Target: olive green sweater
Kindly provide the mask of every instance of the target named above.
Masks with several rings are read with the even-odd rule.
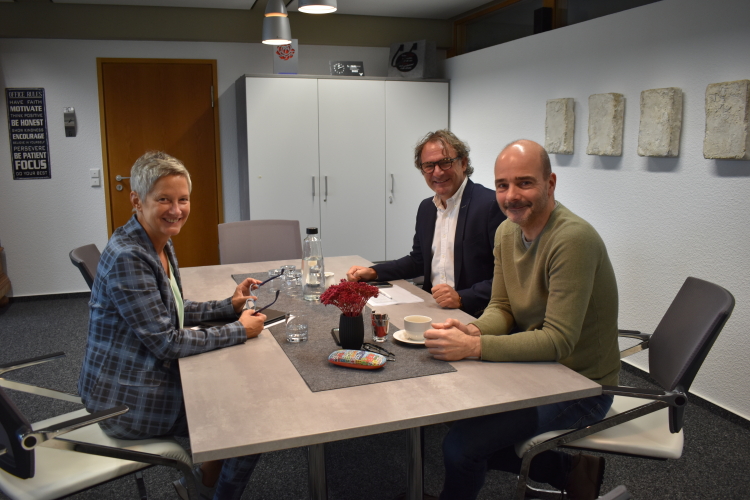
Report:
[[[618,295],[615,275],[603,241],[591,225],[558,203],[544,229],[527,250],[523,243],[521,227],[507,219],[497,228],[494,251],[495,261],[492,297],[482,316],[474,322],[481,332],[482,359],[492,361],[556,361],[602,385],[617,385],[620,367],[618,336]]]

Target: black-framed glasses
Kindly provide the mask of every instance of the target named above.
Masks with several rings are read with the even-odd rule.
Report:
[[[283,273],[280,273],[269,278],[257,285],[258,288],[271,281],[274,279],[278,278],[283,276]]]
[[[256,310],[252,315],[256,315],[273,305],[277,300],[279,296],[281,290],[277,290],[275,294],[275,297],[273,301],[267,305]],[[244,310],[253,309],[255,306],[254,302],[252,302],[252,308],[248,302],[253,300],[249,298],[245,305]]]
[[[362,343],[362,350],[364,350],[375,353],[380,354],[386,357],[388,361],[395,361],[396,359],[395,354],[388,351],[382,347],[374,344],[368,343]]]
[[[434,170],[437,165],[442,171],[446,171],[452,167],[453,162],[461,158],[460,155],[453,158],[445,158],[436,162],[425,162],[420,165],[422,172],[426,174],[431,174]]]

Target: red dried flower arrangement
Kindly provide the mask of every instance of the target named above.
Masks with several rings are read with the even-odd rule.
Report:
[[[320,301],[325,305],[334,305],[339,308],[344,316],[354,317],[360,315],[369,298],[379,296],[379,288],[362,282],[350,282],[342,279],[339,284],[330,286],[321,296]]]

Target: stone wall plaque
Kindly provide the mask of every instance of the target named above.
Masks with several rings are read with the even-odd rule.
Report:
[[[574,127],[575,123],[574,104],[574,98],[561,98],[557,99],[547,100],[546,107],[545,136],[545,148],[549,154],[574,154]]]
[[[750,80],[739,80],[737,81],[709,84],[706,90],[706,124],[704,144],[704,159],[750,159],[750,135],[748,131],[748,115],[750,111]]]
[[[589,140],[587,150],[588,155],[618,156],[622,155],[624,112],[625,97],[618,93],[607,93],[605,94],[596,94],[589,96],[589,117],[588,128]]]
[[[637,153],[641,156],[658,157],[675,157],[679,155],[679,150],[682,115],[683,94],[680,88],[662,88],[642,91],[640,103],[640,121]]]

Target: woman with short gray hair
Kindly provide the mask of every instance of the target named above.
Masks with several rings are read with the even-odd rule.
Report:
[[[239,285],[232,296],[221,301],[195,302],[183,298],[178,264],[171,238],[179,234],[190,213],[191,180],[188,171],[180,161],[163,152],[148,152],[136,160],[131,170],[131,187],[130,199],[134,214],[125,225],[115,230],[102,253],[92,288],[88,339],[78,389],[87,411],[94,412],[125,404],[130,408],[127,413],[101,422],[100,426],[110,436],[122,439],[143,439],[169,435],[188,436],[188,430],[177,359],[242,343],[257,336],[264,328],[265,315],[242,309],[258,281],[248,278]],[[195,467],[194,474],[202,499],[240,499],[260,455],[253,455],[220,461],[207,462]],[[185,327],[230,317],[229,323],[220,327]],[[182,499],[188,500],[186,479],[173,483]]]

